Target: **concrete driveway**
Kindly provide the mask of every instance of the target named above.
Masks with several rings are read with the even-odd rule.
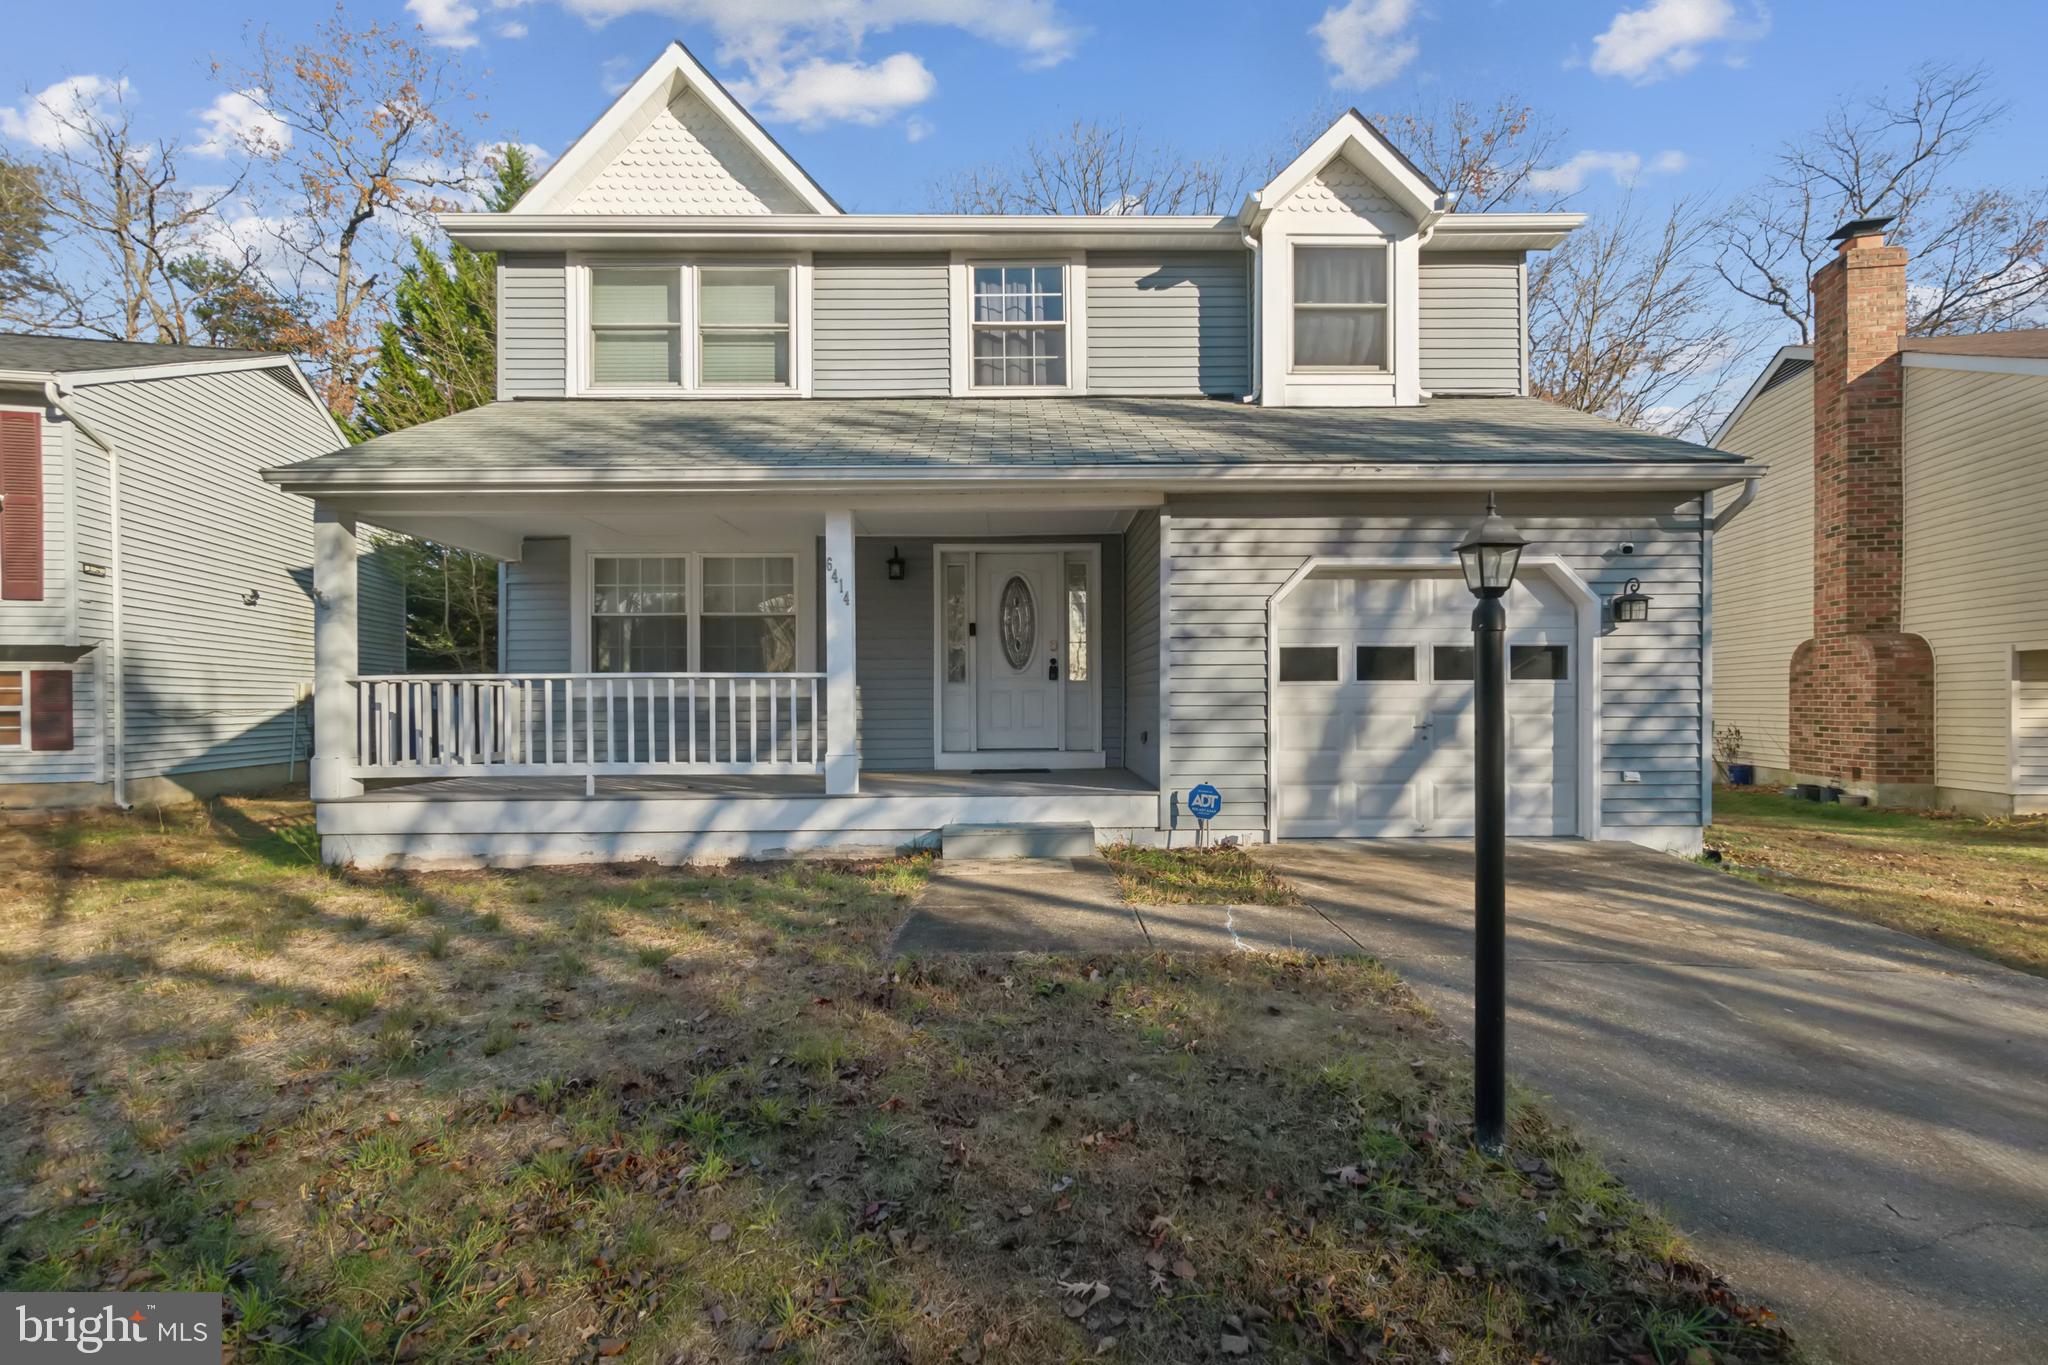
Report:
[[[1853,1362],[2048,1361],[2048,982],[1821,909],[1683,860],[1622,844],[1515,844],[1510,856],[1509,1065],[1517,1082],[1554,1097],[1635,1189],[1659,1204],[1734,1283],[1780,1309],[1801,1337],[1828,1359]],[[1397,971],[1470,1037],[1470,844],[1384,841],[1284,844],[1263,852],[1325,914]]]

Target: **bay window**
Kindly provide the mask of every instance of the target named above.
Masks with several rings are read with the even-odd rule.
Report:
[[[1293,369],[1388,371],[1391,323],[1388,248],[1382,244],[1355,246],[1297,246],[1293,248]]]

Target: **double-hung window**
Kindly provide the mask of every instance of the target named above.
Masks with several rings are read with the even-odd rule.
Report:
[[[972,265],[970,275],[973,388],[1065,388],[1068,384],[1069,346],[1068,270],[1059,264]]]
[[[0,751],[26,748],[28,735],[27,698],[27,672],[19,669],[0,669]]]
[[[687,556],[620,556],[597,558],[593,564],[593,597],[591,627],[592,671],[618,673],[689,672],[689,560]]]
[[[694,263],[670,265],[592,265],[588,270],[588,339],[587,388],[599,392],[787,391],[795,387],[797,339],[794,325],[797,269],[789,265]]]
[[[705,672],[756,673],[795,671],[797,659],[797,610],[794,557],[707,555],[703,557],[702,667]]]
[[[800,659],[796,556],[791,555],[703,554],[597,556],[592,560],[590,638],[591,670],[600,673],[771,673],[796,671]]]
[[[1391,321],[1388,248],[1380,244],[1356,246],[1296,246],[1293,250],[1293,368],[1299,370],[1388,371]]]

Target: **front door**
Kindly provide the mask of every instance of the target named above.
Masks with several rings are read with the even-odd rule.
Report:
[[[976,684],[976,744],[981,751],[1059,750],[1061,746],[1060,688],[1064,665],[1060,588],[1061,553],[1000,552],[977,555]]]

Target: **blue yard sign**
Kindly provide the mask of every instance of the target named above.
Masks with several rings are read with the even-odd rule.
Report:
[[[1190,814],[1199,821],[1208,821],[1220,813],[1222,802],[1221,794],[1215,786],[1205,782],[1191,789],[1187,797],[1187,807]]]

